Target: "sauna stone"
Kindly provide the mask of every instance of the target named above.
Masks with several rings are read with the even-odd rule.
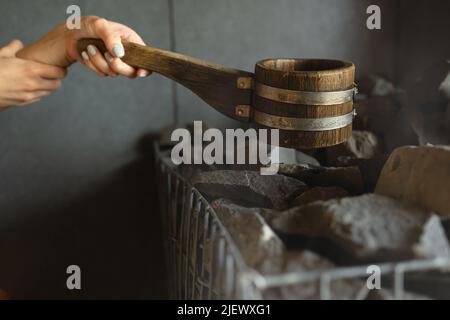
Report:
[[[316,271],[322,271],[336,268],[336,266],[329,260],[309,250],[301,250],[297,251],[287,251],[283,258],[283,262],[281,272],[286,273]],[[279,288],[271,288],[264,293],[264,299],[320,299],[320,288],[318,280]],[[370,290],[367,290],[366,282],[354,279],[341,279],[330,282],[330,299],[346,300],[363,299],[368,297]]]
[[[309,250],[288,251],[281,240],[262,218],[260,213],[263,209],[243,207],[225,199],[219,199],[212,202],[212,206],[221,221],[229,233],[241,254],[246,264],[250,267],[265,275],[272,275],[293,272],[315,271],[336,268],[332,262]],[[271,289],[265,292],[264,298],[269,299],[320,299],[320,294],[318,282],[311,282],[291,286],[287,286],[280,289]],[[365,283],[355,280],[340,280],[332,283],[331,288],[332,297],[336,299],[353,299],[357,297]]]
[[[418,137],[409,120],[408,111],[402,108],[399,95],[389,95],[385,96],[375,96],[358,102],[355,106],[357,114],[353,126],[355,130],[363,130],[373,132],[379,138],[383,153],[389,153],[396,148],[400,146],[418,144]]]
[[[275,230],[284,235],[310,237],[324,239],[350,257],[356,260],[367,261],[381,261],[418,258],[441,257],[450,257],[450,251],[448,242],[438,217],[426,210],[385,196],[374,194],[367,194],[360,196],[324,201],[319,201],[303,206],[294,208],[272,216],[271,223]]]
[[[357,84],[358,82],[358,90],[363,94],[370,97],[373,96],[384,96],[396,93],[399,90],[395,88],[393,83],[386,79],[377,75],[371,74],[358,79]]]
[[[314,187],[318,186],[323,187],[330,187],[337,186],[345,189],[352,194],[360,194],[364,191],[364,186],[361,174],[358,167],[354,166],[348,167],[319,167],[306,164],[301,164],[297,165],[280,165],[278,173],[298,179],[304,182],[310,187]]]
[[[286,164],[309,164],[315,166],[320,166],[320,164],[317,159],[303,152],[293,149],[289,148],[279,147],[279,160],[278,158],[279,163]]]
[[[407,146],[396,149],[391,155],[383,168],[375,190],[376,193],[390,196],[394,198],[411,202],[433,211],[443,216],[450,216],[450,203],[449,199],[450,191],[450,146]]]
[[[343,156],[351,156],[356,158],[365,159],[369,159],[381,153],[380,143],[376,135],[369,131],[359,131],[355,130],[350,138],[345,142],[339,145],[332,147],[326,149],[326,153],[327,163],[331,163],[336,162],[338,157]]]
[[[285,249],[284,245],[280,239],[261,217],[258,213],[259,209],[254,209],[243,207],[225,199],[219,199],[212,202],[212,206],[221,221],[228,231],[248,266],[257,270],[263,274],[268,274],[280,272],[282,268],[283,257]]]
[[[367,300],[393,300],[395,299],[395,295],[393,290],[389,289],[384,289],[382,288],[378,290],[371,290],[368,295]],[[431,300],[432,298],[417,293],[411,292],[404,292],[403,299],[404,300]]]
[[[304,192],[295,199],[293,203],[294,206],[298,206],[307,204],[316,201],[320,200],[324,201],[336,198],[340,198],[349,196],[349,193],[344,189],[340,187],[314,187]]]
[[[279,167],[278,173],[286,176],[295,178],[300,180],[304,180],[312,178],[315,175],[324,170],[322,167],[309,164],[305,163],[301,163],[297,164],[280,164]]]
[[[375,188],[377,182],[382,169],[388,158],[388,155],[383,154],[379,154],[372,158],[368,159],[360,159],[352,157],[346,156],[341,156],[336,159],[336,163],[333,164],[340,167],[343,166],[345,167],[350,166],[357,166],[361,173],[364,185],[364,193],[374,192]]]
[[[216,170],[218,171],[201,172],[191,177],[191,183],[204,195],[210,200],[221,198],[225,198],[247,207],[261,207],[279,209],[286,209],[295,197],[308,189],[306,184],[296,179],[281,175],[262,175],[257,171]]]

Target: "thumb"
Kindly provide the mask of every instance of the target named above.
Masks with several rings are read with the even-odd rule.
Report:
[[[0,49],[0,57],[15,57],[16,53],[24,47],[23,43],[19,40],[15,39],[16,40],[13,40],[8,44]]]

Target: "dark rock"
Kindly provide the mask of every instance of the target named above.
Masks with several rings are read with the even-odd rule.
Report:
[[[262,175],[258,172],[250,171],[217,170],[219,171],[202,172],[192,177],[191,182],[196,188],[210,200],[221,198],[225,198],[247,207],[262,207],[280,209],[287,208],[293,199],[298,195],[306,190],[307,186],[301,181],[281,175]]]
[[[322,200],[322,201],[329,200],[335,198],[340,198],[349,196],[349,193],[344,189],[340,187],[314,187],[304,192],[295,199],[293,203],[294,206],[298,206],[307,204],[315,201]]]
[[[430,297],[430,298],[442,300],[450,300],[450,293],[448,289],[450,285],[450,279],[449,268],[441,270],[443,271],[435,270],[431,271],[411,272],[405,274],[404,277],[405,286],[405,290]],[[392,279],[387,279],[387,281],[394,281],[393,276]]]
[[[407,94],[402,101],[404,106],[408,109],[408,115],[419,138],[419,143],[422,145],[429,143],[436,144],[450,144],[450,124],[447,120],[446,113],[448,113],[449,97],[449,77],[450,65],[449,61],[442,60],[433,63],[412,77],[410,83],[406,84],[406,88]]]
[[[446,218],[442,218],[441,221],[442,227],[443,227],[446,234],[447,238],[450,242],[450,218],[448,217],[444,217]]]
[[[359,194],[363,192],[364,187],[362,177],[358,167],[320,167],[304,164],[298,165],[280,165],[278,173],[295,178],[304,182],[311,187],[321,186],[322,187],[332,187],[336,186],[341,187],[353,194]]]
[[[386,197],[374,194],[367,194],[361,196],[325,201],[320,201],[285,211],[272,218],[271,224],[278,232],[288,235],[295,235],[325,239],[356,260],[363,261],[380,261],[432,257],[450,257],[450,251],[448,243],[438,217],[420,208]]]
[[[347,190],[352,194],[360,194],[363,192],[364,188],[362,177],[358,167],[353,166],[351,167],[328,167],[324,170],[315,175],[309,179],[305,181],[309,186],[318,186],[327,187],[338,186],[343,188]]]
[[[357,84],[358,82],[358,91],[365,95],[370,97],[375,96],[384,96],[392,94],[398,92],[393,83],[386,79],[378,75],[371,74],[358,79]]]
[[[397,95],[382,96],[373,97],[355,103],[355,107],[357,114],[353,124],[354,130],[363,130],[373,132],[379,138],[383,153],[389,153],[397,147],[405,145],[418,144],[418,136],[414,130],[408,115],[409,110],[402,106],[400,102],[401,98]]]
[[[366,300],[393,300],[395,299],[395,295],[393,290],[389,289],[385,289],[381,288],[382,289],[370,290]],[[424,295],[419,294],[411,292],[404,292],[402,299],[405,300],[431,300],[431,298]]]
[[[312,164],[280,164],[279,167],[278,173],[287,176],[295,178],[303,181],[311,178],[315,175],[325,170],[323,167],[311,165]]]
[[[388,155],[381,154],[369,159],[359,159],[352,157],[348,157],[342,156],[337,158],[335,162],[331,164],[338,167],[342,166],[357,166],[361,173],[364,184],[364,192],[374,192],[375,188],[377,182],[382,169],[388,158]]]

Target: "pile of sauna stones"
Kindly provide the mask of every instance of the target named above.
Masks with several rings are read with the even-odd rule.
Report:
[[[353,165],[327,167],[303,163],[280,165],[278,174],[264,177],[258,170],[219,170],[208,168],[191,170],[187,176],[189,180],[210,202],[237,245],[248,266],[263,274],[276,274],[298,271],[315,271],[331,269],[340,266],[442,257],[450,258],[450,248],[447,235],[449,222],[446,217],[450,217],[450,207],[445,195],[450,194],[450,147],[429,145],[396,148],[391,155],[384,160],[372,192],[366,192],[366,182],[359,166]],[[392,297],[392,292],[387,288],[377,293],[367,291],[364,280],[337,280],[331,287],[331,297],[339,299],[382,299]],[[320,298],[318,283],[305,284],[271,289],[264,293],[266,298],[290,298],[313,299]],[[408,293],[409,298],[426,299],[426,295]]]

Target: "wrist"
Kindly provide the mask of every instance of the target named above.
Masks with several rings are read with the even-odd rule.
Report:
[[[66,27],[65,23],[61,23],[41,39],[19,51],[17,57],[38,62],[66,68],[76,61],[67,54],[67,43],[69,30]]]

